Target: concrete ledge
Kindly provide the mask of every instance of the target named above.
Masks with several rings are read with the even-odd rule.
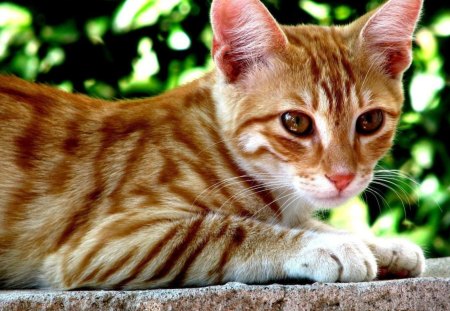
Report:
[[[309,285],[248,285],[237,283],[229,283],[223,286],[215,286],[200,288],[162,290],[130,291],[40,291],[35,290],[17,291],[0,291],[0,310],[124,310],[285,310],[404,310],[450,310],[450,258],[427,260],[428,268],[427,273],[422,278],[343,284],[326,284],[316,283]]]

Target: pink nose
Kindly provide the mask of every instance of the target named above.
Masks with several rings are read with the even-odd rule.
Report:
[[[341,175],[334,175],[330,176],[326,175],[327,178],[334,184],[336,188],[340,191],[344,190],[351,182],[355,177],[355,175],[353,174],[343,174]]]

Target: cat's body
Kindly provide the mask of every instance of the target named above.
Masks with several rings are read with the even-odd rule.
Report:
[[[424,270],[423,254],[418,247],[404,241],[364,241],[349,234],[337,231],[312,219],[311,214],[317,208],[335,206],[361,192],[370,181],[376,161],[390,148],[402,105],[401,75],[410,63],[410,38],[420,11],[421,1],[392,0],[376,13],[369,14],[350,26],[328,28],[312,26],[279,27],[258,0],[213,2],[212,18],[215,35],[213,53],[218,69],[205,77],[155,98],[112,103],[67,93],[10,77],[0,77],[0,280],[6,287],[39,286],[61,288],[139,288],[215,284],[228,281],[259,282],[289,278],[308,278],[320,281],[360,281],[373,279],[380,267],[390,274],[416,276]],[[388,9],[403,9],[407,17],[402,40],[377,42],[373,33],[382,24],[394,28],[396,36],[403,32],[388,23]],[[375,58],[367,56],[372,47]],[[361,42],[361,32],[369,43]],[[377,45],[383,47],[376,56]]]

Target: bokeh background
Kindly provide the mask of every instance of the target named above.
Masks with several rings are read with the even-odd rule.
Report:
[[[0,72],[12,74],[31,80],[48,83],[71,92],[80,92],[107,99],[155,95],[199,76],[213,67],[209,52],[212,36],[209,20],[210,0],[15,0],[0,2]],[[319,215],[335,225],[363,232],[371,231],[382,236],[400,236],[408,238],[423,246],[429,257],[450,256],[450,77],[450,1],[425,0],[425,11],[416,35],[413,65],[405,76],[406,101],[395,147],[380,164],[376,180],[364,194],[341,208]],[[380,4],[378,0],[363,1],[359,0],[265,0],[264,2],[278,21],[284,24],[313,23],[324,25],[347,23]]]

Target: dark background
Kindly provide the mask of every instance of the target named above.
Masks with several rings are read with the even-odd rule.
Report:
[[[80,92],[103,98],[121,98],[153,95],[174,87],[204,73],[212,67],[209,51],[212,36],[209,21],[210,0],[136,0],[132,1],[106,0],[44,0],[34,1],[16,0],[0,3],[0,72],[18,75],[26,79],[52,84],[69,91]],[[392,151],[380,164],[380,170],[396,170],[389,173],[383,171],[377,172],[378,179],[360,199],[356,199],[342,208],[322,215],[336,225],[363,232],[369,230],[383,236],[401,236],[411,239],[424,247],[428,257],[450,256],[450,81],[448,77],[450,64],[450,2],[425,0],[425,10],[417,32],[414,50],[414,63],[405,76],[406,103],[396,143]],[[318,1],[265,0],[264,2],[278,21],[283,24],[310,23],[326,25],[331,23],[345,24],[378,5],[380,1],[343,0],[333,1]]]

